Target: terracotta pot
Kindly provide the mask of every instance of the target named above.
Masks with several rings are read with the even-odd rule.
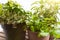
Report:
[[[25,31],[23,30],[23,26],[26,24],[22,23],[24,24],[17,24],[17,28],[13,28],[13,25],[11,24],[7,24],[3,25],[5,30],[6,30],[7,35],[8,39],[9,40],[25,40]]]
[[[24,25],[26,24],[22,23],[24,24],[17,24],[17,28],[15,34],[15,39],[13,40],[25,40],[25,36]]]
[[[28,34],[29,38],[29,40],[49,40],[49,35],[45,37],[38,37],[36,32],[34,32],[28,31],[29,36]]]

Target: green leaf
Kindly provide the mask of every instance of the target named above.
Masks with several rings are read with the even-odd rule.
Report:
[[[30,28],[32,32],[36,31],[34,30],[34,26],[31,26]]]
[[[41,32],[37,35],[40,36],[44,36],[42,37],[47,36],[50,34],[47,32]]]

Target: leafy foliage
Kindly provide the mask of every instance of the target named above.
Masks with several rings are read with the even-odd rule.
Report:
[[[26,23],[29,27],[29,29],[33,32],[38,32],[38,36],[46,36],[50,34],[51,35],[55,35],[55,31],[57,26],[57,16],[59,8],[58,3],[53,3],[55,2],[50,3],[48,0],[42,1],[44,0],[41,0],[32,4],[35,6],[32,7],[32,10],[34,10],[34,13],[32,13],[30,12],[26,21]],[[39,5],[38,4],[40,5],[38,6],[34,5],[35,4]]]
[[[3,4],[2,5],[2,10],[1,8],[2,12],[1,10],[0,15],[1,13],[0,17],[1,23],[7,24],[11,24],[20,23],[24,22],[26,18],[26,13],[24,9],[23,10],[22,6],[17,3],[16,3],[12,1],[8,1],[7,3]],[[0,6],[1,6],[1,5],[0,4]]]

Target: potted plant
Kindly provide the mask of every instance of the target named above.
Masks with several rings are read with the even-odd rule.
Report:
[[[2,3],[0,14],[0,22],[2,25],[3,27],[4,25],[4,28],[7,32],[8,36],[8,40],[26,40],[24,39],[25,37],[25,31],[24,30],[25,26],[26,14],[25,10],[22,8],[22,6],[17,3],[16,3],[12,1],[8,1],[7,3],[3,4]]]
[[[34,5],[32,9],[33,10],[35,11],[31,13],[31,12],[27,15],[29,15],[27,18],[26,23],[28,27],[29,39],[32,40],[49,40],[50,36],[52,35],[54,38],[55,36],[54,37],[55,33],[58,21],[57,23],[57,18],[58,20],[57,16],[59,8],[58,4],[55,2],[50,3],[52,2],[48,0],[43,1],[45,0],[41,0],[39,1],[32,4],[34,4],[38,3],[36,4],[40,6],[38,6]]]
[[[48,28],[46,21],[43,21],[43,18],[39,19],[41,18],[37,15],[39,14],[31,14],[31,17],[30,15],[26,21],[28,28],[28,34],[29,40],[49,40],[49,35],[50,37],[49,32],[49,28],[48,30],[49,26]],[[46,29],[45,27],[46,25]]]

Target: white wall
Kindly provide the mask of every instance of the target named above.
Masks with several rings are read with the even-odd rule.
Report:
[[[3,32],[3,29],[1,25],[0,26],[0,32]]]

